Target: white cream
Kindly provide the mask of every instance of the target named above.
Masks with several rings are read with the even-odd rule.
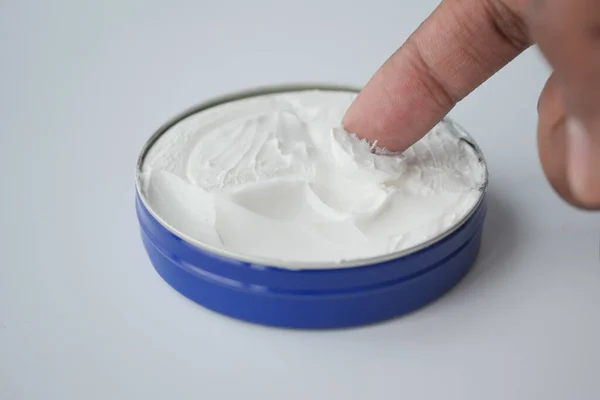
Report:
[[[370,145],[345,132],[340,126],[345,111],[355,97],[354,93],[330,91],[304,91],[255,97],[224,104],[192,115],[171,128],[154,144],[145,157],[140,178],[141,192],[152,211],[167,225],[188,240],[202,243],[206,247],[245,259],[261,260],[272,265],[304,264],[302,268],[331,268],[343,262],[385,255],[417,246],[445,232],[463,219],[479,201],[486,171],[472,147],[452,134],[446,122],[439,123],[425,138],[400,155],[375,155]]]

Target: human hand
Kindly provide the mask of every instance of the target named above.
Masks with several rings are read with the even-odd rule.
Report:
[[[463,98],[532,44],[537,44],[553,68],[553,73],[542,92],[538,107],[538,147],[544,172],[557,193],[571,204],[584,209],[600,209],[600,0],[445,0],[394,55],[389,58],[368,83],[348,110],[343,122],[345,129],[393,151],[405,150],[421,138]]]

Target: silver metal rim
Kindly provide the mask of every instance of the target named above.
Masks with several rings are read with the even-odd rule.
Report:
[[[290,84],[283,85],[260,87],[227,95],[201,103],[186,110],[162,125],[149,139],[143,147],[137,160],[135,180],[136,184],[136,192],[145,208],[165,229],[192,245],[204,251],[212,253],[218,256],[246,263],[290,270],[316,270],[316,266],[325,269],[336,269],[365,267],[400,258],[415,253],[441,241],[462,227],[482,205],[487,189],[489,176],[487,163],[480,148],[471,136],[459,125],[447,117],[443,119],[455,135],[472,147],[478,156],[481,163],[484,167],[485,175],[484,183],[480,189],[481,194],[475,206],[454,226],[428,241],[404,250],[379,256],[340,262],[301,262],[278,260],[252,256],[247,256],[205,244],[180,232],[165,221],[151,208],[141,189],[141,176],[144,159],[149,150],[163,134],[176,124],[188,117],[204,110],[233,101],[264,95],[311,90],[354,92],[360,92],[359,88],[350,86],[326,84]]]

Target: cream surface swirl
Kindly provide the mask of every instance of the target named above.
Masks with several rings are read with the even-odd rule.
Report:
[[[420,141],[401,155],[383,155],[341,128],[341,120],[355,93],[334,91],[301,91],[252,97],[223,104],[195,114],[179,122],[162,135],[146,154],[139,179],[142,194],[153,212],[165,223],[184,237],[243,258],[257,258],[275,265],[282,263],[306,263],[305,268],[333,267],[343,261],[358,260],[398,252],[423,243],[451,228],[473,209],[481,195],[480,189],[485,179],[485,170],[473,148],[453,134],[446,122],[441,122]]]

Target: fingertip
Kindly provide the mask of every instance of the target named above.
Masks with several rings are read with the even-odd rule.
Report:
[[[543,171],[548,181],[555,192],[563,199],[570,204],[578,207],[579,205],[577,201],[574,197],[568,182],[567,173],[567,157],[565,127],[565,112],[557,83],[555,77],[551,76],[548,80],[540,96],[538,104],[538,122],[537,137],[539,156]]]
[[[568,148],[568,168],[567,170],[570,187],[575,197],[587,208],[600,208],[600,146],[596,137],[590,133],[582,122],[574,118],[568,118],[566,124],[566,128]]]
[[[445,100],[448,96],[440,92],[440,88],[432,83],[428,75],[420,68],[415,66],[420,62],[413,54],[410,43],[406,43],[393,57],[380,68],[356,98],[347,111],[342,122],[344,128],[349,132],[372,143],[377,141],[377,145],[393,152],[402,152],[414,144],[433,128],[453,106],[454,102],[450,100]]]
[[[382,71],[381,69],[359,94],[347,111],[342,121],[342,125],[346,131],[372,143],[377,143],[377,147],[383,148],[395,152],[404,151],[419,139],[418,135],[411,134],[410,121],[407,121],[407,106],[398,107],[397,99],[390,95],[390,89],[382,89],[386,84],[381,77]]]
[[[563,97],[557,80],[554,75],[549,79],[542,92],[539,102],[538,145],[540,159],[544,173],[555,192],[569,204],[583,210],[600,210],[600,151],[600,147],[596,145],[592,146],[591,139],[583,129],[581,123],[567,118]]]

